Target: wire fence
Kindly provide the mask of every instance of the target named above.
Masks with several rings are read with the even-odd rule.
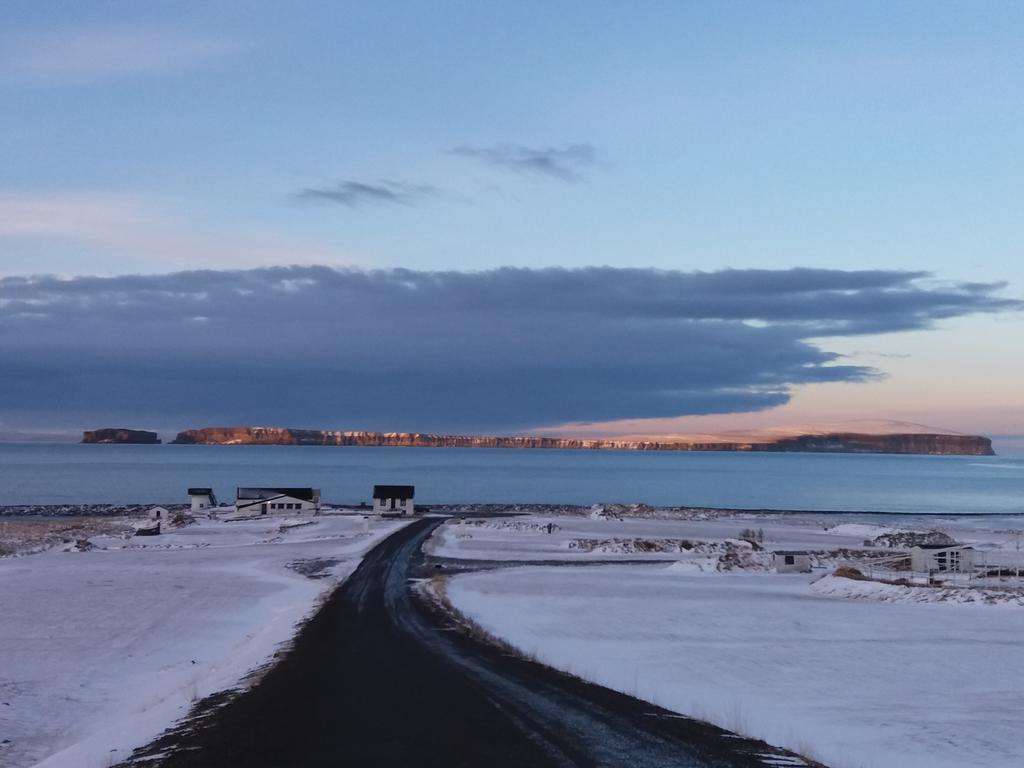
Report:
[[[1017,590],[1024,588],[1024,553],[1017,549],[1007,550],[977,550],[967,547],[956,546],[942,549],[927,549],[916,552],[901,552],[870,557],[848,559],[841,564],[855,568],[870,579],[925,586],[981,587],[991,589],[1003,588]]]

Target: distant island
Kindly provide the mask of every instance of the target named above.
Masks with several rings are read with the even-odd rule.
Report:
[[[212,427],[181,431],[172,442],[179,445],[264,445],[499,448],[589,449],[596,450],[780,452],[907,454],[950,455],[994,455],[990,438],[955,433],[931,432],[860,433],[853,431],[838,431],[774,434],[770,432],[731,438],[727,434],[709,439],[696,439],[683,437],[604,439],[526,436],[485,436],[390,432],[321,430],[269,427]]]
[[[160,444],[161,442],[156,432],[121,428],[104,428],[83,432],[82,443],[105,444]]]

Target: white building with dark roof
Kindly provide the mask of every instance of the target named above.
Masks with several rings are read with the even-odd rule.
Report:
[[[415,508],[414,502],[415,488],[411,485],[375,485],[373,492],[373,511],[377,514],[391,514],[396,515],[413,513]]]
[[[318,512],[320,508],[320,488],[274,488],[238,487],[236,495],[236,511],[259,514]]]
[[[188,494],[191,500],[191,512],[197,512],[209,508],[217,506],[217,500],[212,488],[197,488],[188,488]]]
[[[812,567],[810,554],[806,551],[800,550],[778,550],[773,553],[772,562],[777,573],[806,573],[811,572]]]

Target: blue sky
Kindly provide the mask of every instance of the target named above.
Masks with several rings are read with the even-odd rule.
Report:
[[[739,269],[927,270],[941,283],[1007,281],[1001,296],[1024,296],[1022,192],[1024,84],[1024,7],[1012,2],[400,3],[50,3],[6,2],[0,12],[0,275],[127,275],[309,264],[423,270],[613,266],[681,271]],[[1024,432],[1024,408],[1015,392],[1024,368],[1008,353],[1024,327],[1017,312],[934,319],[934,326],[876,337],[829,341],[826,348],[888,374],[874,383],[794,385],[795,402],[809,405],[779,418],[903,416],[989,431]],[[976,376],[929,400],[920,390],[953,357]]]

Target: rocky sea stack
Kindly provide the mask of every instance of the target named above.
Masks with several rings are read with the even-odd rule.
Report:
[[[161,442],[156,432],[121,428],[104,428],[95,430],[84,431],[81,443],[94,444],[160,444]]]

